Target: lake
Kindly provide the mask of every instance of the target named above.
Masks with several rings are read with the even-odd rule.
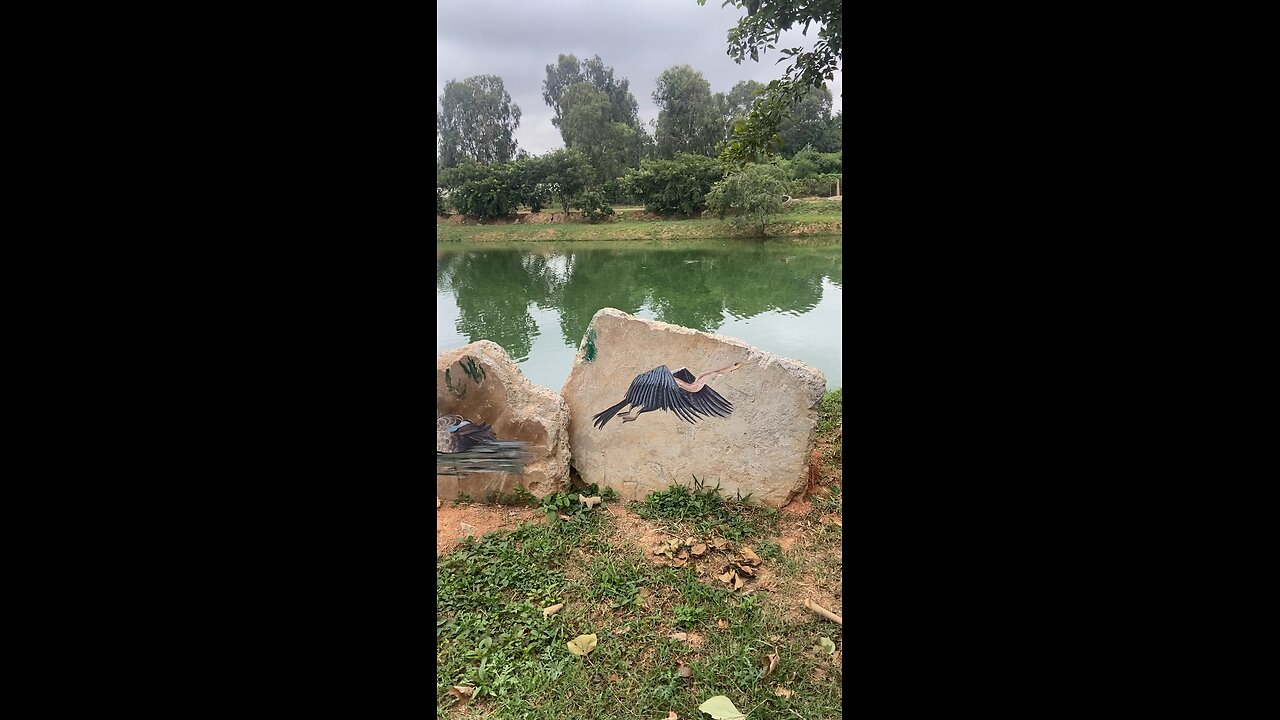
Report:
[[[841,236],[787,240],[753,241],[736,240],[540,243],[437,243],[437,353],[486,338],[499,344],[517,361],[527,378],[558,393],[568,377],[574,357],[592,316],[603,307],[612,307],[633,315],[736,338],[765,351],[804,362],[824,372],[829,389],[842,388],[842,257]]]

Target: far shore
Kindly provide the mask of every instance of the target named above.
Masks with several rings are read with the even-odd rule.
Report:
[[[553,212],[548,207],[536,215],[523,210],[510,218],[481,221],[460,216],[437,216],[437,242],[469,241],[538,242],[558,241],[707,239],[711,238],[756,239],[762,237],[735,229],[730,221],[714,218],[658,218],[637,207],[617,207],[613,218],[595,225],[579,219],[577,213],[572,213],[566,222],[563,212]],[[842,234],[842,197],[804,198],[791,201],[784,212],[771,218],[766,224],[765,238],[778,238]]]

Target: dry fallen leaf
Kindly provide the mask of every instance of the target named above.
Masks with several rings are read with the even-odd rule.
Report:
[[[678,674],[683,677],[687,678],[692,676],[693,673],[692,668],[686,665],[682,664],[678,666]]]
[[[726,547],[729,543],[723,538],[718,537],[714,537],[710,539],[709,544],[713,547],[717,549],[722,549]]]
[[[458,701],[457,705],[463,705],[470,700],[475,689],[474,687],[460,686],[454,686],[445,694],[456,697]]]
[[[717,619],[717,626],[721,629],[728,628],[728,622],[723,619]]]
[[[754,566],[761,564],[761,560],[753,551],[749,546],[747,546],[742,548],[741,553],[746,560],[747,563]]]
[[[613,634],[619,636],[624,635],[630,631],[629,625],[625,625],[613,631]]]
[[[670,637],[676,640],[681,641],[688,641],[688,634],[683,632],[677,632],[670,635]]]
[[[617,682],[620,680],[620,676],[616,674],[611,674],[610,679],[611,682]]]
[[[739,589],[746,583],[735,571],[733,578],[733,586],[735,590]]]
[[[589,635],[581,635],[567,643],[568,650],[575,655],[584,656],[589,653],[596,647],[598,639],[594,633]]]
[[[742,573],[751,576],[755,577],[755,570],[746,564],[742,566],[738,566],[737,570]]]
[[[558,512],[557,517],[565,521],[570,521],[573,519],[569,516],[564,514],[559,514]]]
[[[688,641],[691,646],[696,647],[700,647],[702,644],[704,639],[702,635],[698,633],[694,632],[688,634]]]
[[[672,565],[676,567],[682,567],[686,565],[688,561],[686,558],[681,557],[677,557],[672,559]]]
[[[594,496],[589,498],[579,494],[578,500],[585,505],[589,510],[601,502],[601,496]]]
[[[564,607],[564,603],[558,603],[543,609],[544,617],[549,617],[557,612]]]
[[[706,544],[700,543],[693,545],[691,550],[694,555],[701,556],[706,552],[707,548]]]
[[[778,663],[778,657],[776,653],[765,654],[763,662],[764,664],[764,670],[762,678],[767,677],[774,671]]]
[[[721,581],[727,583],[731,583],[733,579],[734,575],[733,571],[729,570],[723,574],[716,577]]]
[[[777,696],[789,698],[794,694],[792,690],[780,687],[775,688],[775,693]]]
[[[669,711],[669,712],[668,716],[666,720],[678,720],[678,714],[673,711]]]

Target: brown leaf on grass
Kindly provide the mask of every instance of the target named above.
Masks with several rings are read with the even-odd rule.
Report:
[[[677,557],[672,559],[672,565],[676,567],[681,567],[685,566],[688,562],[687,558],[681,557]]]
[[[456,697],[458,701],[457,705],[465,705],[471,698],[475,688],[466,686],[454,686],[445,694]]]
[[[747,564],[755,566],[760,565],[762,561],[753,551],[749,546],[742,547],[741,554],[745,559]]]
[[[777,653],[770,653],[765,655],[763,660],[764,670],[762,678],[767,677],[774,671],[778,663],[778,658]]]
[[[705,544],[700,543],[693,545],[691,550],[694,555],[699,556],[703,555],[707,549],[707,545]]]
[[[688,634],[683,632],[677,632],[670,635],[669,637],[682,642],[688,640]]]
[[[613,682],[617,682],[620,680],[620,676],[616,674],[611,674],[610,677],[610,681]]]
[[[733,586],[735,590],[739,589],[746,583],[735,571],[734,576],[734,581]]]
[[[553,615],[564,607],[564,603],[558,603],[543,609],[544,617],[549,617]]]
[[[565,521],[570,521],[573,519],[569,516],[564,514],[559,514],[558,512],[557,517]]]
[[[652,593],[648,588],[642,587],[638,591],[638,595],[642,598],[646,598],[651,597]]]
[[[780,687],[776,687],[774,693],[778,696],[788,698],[792,697],[793,693],[792,690]]]
[[[613,634],[619,636],[624,635],[630,631],[630,625],[625,625],[613,631]]]
[[[748,565],[741,565],[737,567],[737,571],[750,576],[755,577],[755,570]]]
[[[682,664],[678,666],[678,674],[682,677],[688,678],[692,676],[693,672],[691,668],[687,665]]]
[[[709,540],[709,544],[716,549],[724,549],[728,544],[727,540],[723,538],[718,537],[714,537]]]
[[[694,632],[689,634],[688,639],[689,644],[694,647],[700,647],[703,643],[704,639],[702,635],[698,633]]]
[[[731,583],[734,577],[734,573],[732,570],[727,570],[724,574],[716,576],[720,581],[726,583]]]
[[[673,711],[669,711],[669,712],[668,716],[666,720],[678,720],[678,714]]]
[[[576,655],[583,656],[587,655],[596,647],[598,640],[595,634],[581,635],[568,642],[567,646],[570,652]]]
[[[724,629],[728,627],[728,622],[723,619],[717,619],[717,628]]]

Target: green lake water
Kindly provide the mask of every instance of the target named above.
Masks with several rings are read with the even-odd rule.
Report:
[[[842,258],[841,237],[756,241],[735,240],[489,244],[485,243],[437,243],[437,353],[485,338],[506,348],[530,380],[559,393],[592,315],[607,306],[641,317],[737,338],[764,351],[802,361],[823,371],[830,389],[842,387]],[[679,367],[679,358],[667,363]]]

